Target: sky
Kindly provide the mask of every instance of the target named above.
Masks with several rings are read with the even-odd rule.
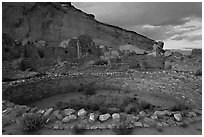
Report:
[[[161,40],[165,42],[164,49],[172,49],[195,48],[202,48],[202,3],[200,2],[139,2],[71,2],[75,7],[89,14],[94,14],[96,19],[99,21],[124,28],[128,30],[134,31],[157,41]]]

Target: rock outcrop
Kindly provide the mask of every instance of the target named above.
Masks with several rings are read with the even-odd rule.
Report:
[[[64,40],[71,39],[74,37],[78,37],[81,35],[87,35],[91,36],[97,45],[97,41],[106,46],[117,47],[121,45],[127,44],[131,44],[141,49],[147,50],[151,50],[155,40],[152,40],[135,32],[126,30],[118,27],[99,22],[100,21],[95,20],[94,15],[88,14],[85,13],[71,5],[71,3],[53,3],[45,2],[47,3],[39,2],[41,3],[20,2],[16,3],[8,2],[10,3],[4,2],[2,8],[3,22],[2,28],[2,32],[9,35],[14,39],[21,41],[25,40],[28,41],[36,41],[43,40],[47,42],[48,46],[52,47],[56,47]]]

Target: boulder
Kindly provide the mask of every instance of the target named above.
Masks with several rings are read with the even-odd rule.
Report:
[[[76,111],[73,109],[64,109],[64,114],[66,115],[70,115],[74,113]]]
[[[176,125],[179,126],[183,125],[183,122],[176,122]]]
[[[170,127],[169,126],[166,122],[161,122],[162,126],[166,127]]]
[[[142,111],[140,111],[139,114],[140,116],[145,117],[147,115],[146,112]]]
[[[58,110],[57,110],[53,112],[53,115],[59,120],[63,119],[63,115],[59,113],[61,112]]]
[[[143,127],[143,124],[140,122],[133,122],[134,126],[137,127]]]
[[[94,113],[90,113],[89,116],[89,121],[94,122],[92,121],[96,121],[99,115]]]
[[[174,118],[178,121],[182,121],[182,118],[181,114],[174,114]]]
[[[44,114],[45,117],[49,116],[50,114],[53,110],[53,108],[50,108],[47,110],[46,111]]]
[[[171,118],[170,118],[165,122],[169,123],[167,124],[170,125],[170,126],[175,124],[175,121]]]
[[[75,115],[68,115],[70,116],[66,116],[66,117],[62,119],[62,122],[67,123],[67,122],[71,122],[77,119],[77,116]]]
[[[129,114],[127,116],[127,121],[133,123],[133,122],[138,120],[140,118],[133,115]]]
[[[159,116],[165,115],[167,113],[164,111],[156,111],[155,110],[154,115]]]
[[[162,123],[158,122],[156,126],[158,126],[156,127],[160,129],[162,127],[163,127]]]
[[[66,39],[68,40],[62,40],[64,41],[60,42],[59,47],[64,48],[68,48],[70,39]]]
[[[78,111],[78,116],[81,117],[85,116],[87,113],[87,111],[83,108]]]
[[[164,54],[165,57],[168,57],[172,55],[173,53],[173,51],[167,50],[166,50]]]
[[[158,119],[157,115],[153,114],[151,117],[153,120]]]
[[[152,52],[147,54],[148,56],[152,56],[156,57],[156,55],[157,57],[156,52]]]
[[[94,19],[96,17],[92,14],[87,14],[88,16]]]
[[[164,110],[165,115],[171,116],[172,114],[173,113],[167,110]]]
[[[111,115],[107,113],[108,114],[104,114],[99,116],[99,120],[103,122],[104,121],[108,120],[111,116]]]
[[[185,115],[187,116],[191,118],[191,117],[195,117],[196,115],[196,113],[194,112],[189,112]]]
[[[45,110],[38,110],[37,113],[42,114],[44,114]]]
[[[143,119],[145,123],[146,122],[149,126],[153,126],[156,125],[156,121],[150,118],[147,117]]]
[[[54,130],[59,130],[60,126],[57,124],[56,123],[53,127]]]
[[[143,127],[147,128],[151,126],[146,123],[143,123]]]
[[[114,122],[119,122],[120,120],[120,115],[118,113],[114,113],[113,115],[112,113],[112,118]]]

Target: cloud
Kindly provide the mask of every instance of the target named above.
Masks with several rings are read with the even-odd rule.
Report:
[[[188,35],[176,35],[171,38],[173,40],[178,40],[176,41],[182,40],[188,37],[186,36]]]
[[[170,39],[168,39],[164,41],[165,43],[164,48],[167,49],[176,49],[191,48],[202,48],[202,47],[201,44],[202,46],[202,41],[198,40],[200,41],[196,41],[190,42],[186,40],[183,40],[177,41]]]
[[[156,40],[165,40],[169,38],[170,38],[173,40],[181,40],[185,39],[189,41],[201,40],[202,34],[202,23],[199,18],[190,18],[185,24],[181,25],[170,25],[160,26],[144,25],[140,25],[130,26],[129,29],[133,30],[139,33],[149,37]]]
[[[182,40],[195,41],[202,40],[202,35],[201,34],[193,35],[186,34],[182,35],[176,35],[171,38],[173,40],[177,40],[178,41]]]
[[[139,2],[105,2],[107,3],[101,2],[97,2],[95,3],[92,2],[88,3],[72,3],[77,7],[82,8],[85,12],[92,13],[97,17],[95,18],[106,23],[117,25],[121,27],[125,27],[135,25],[139,25],[148,24],[156,26],[173,25],[180,25],[185,23],[189,20],[187,20],[183,18],[194,17],[201,17],[202,15],[202,3],[197,2],[197,3],[188,2],[182,3],[184,2],[143,2],[145,3]]]
[[[155,40],[161,40],[167,42],[166,46],[172,47],[172,43],[178,47],[182,45],[181,43],[183,42],[183,45],[187,45],[187,47],[191,45],[202,47],[202,2],[105,2],[107,3],[101,2],[91,2],[89,3],[73,3],[75,6],[88,13],[94,14],[96,19],[103,22],[121,27],[130,30],[134,31]]]

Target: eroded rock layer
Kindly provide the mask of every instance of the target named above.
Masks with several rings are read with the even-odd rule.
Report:
[[[77,9],[69,3],[63,5],[67,5],[63,7],[61,3],[27,3],[3,3],[2,9],[3,21],[3,33],[10,35],[14,39],[21,40],[19,41],[27,40],[32,41],[45,40],[49,46],[58,46],[61,41],[82,35],[90,35],[94,40],[95,44],[102,44],[107,46],[116,47],[125,44],[131,44],[145,50],[151,50],[155,40],[152,40],[135,32],[126,30],[118,27],[102,23],[94,19],[94,15],[87,14]]]

